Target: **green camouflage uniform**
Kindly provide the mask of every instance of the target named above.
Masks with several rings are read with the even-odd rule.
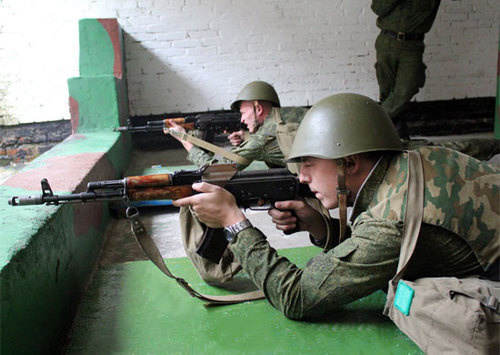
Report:
[[[403,111],[404,107],[425,83],[425,71],[426,67],[422,60],[425,46],[423,40],[398,40],[386,34],[381,34],[377,37],[375,45],[377,57],[375,66],[377,78],[379,84],[381,105],[388,113],[391,118],[395,118]],[[441,0],[373,0],[371,8],[378,17],[376,26],[383,30],[422,35],[428,32],[432,26]]]
[[[250,135],[250,138],[239,146],[231,149],[231,152],[237,154],[251,162],[255,160],[260,161],[264,161],[270,168],[281,167],[285,167],[284,156],[276,137],[276,122],[270,114],[259,128],[256,133]],[[213,154],[193,145],[188,154],[188,159],[196,165],[201,166],[206,164],[223,163],[233,163],[229,159],[223,158],[220,161],[213,157]],[[277,113],[285,123],[300,123],[308,109],[300,107],[287,107],[289,108],[273,109],[273,113]],[[237,164],[238,170],[243,170],[248,165]]]
[[[239,233],[231,246],[232,251],[255,284],[264,291],[271,304],[290,318],[300,319],[325,314],[341,304],[345,304],[368,295],[377,290],[386,288],[389,281],[396,272],[400,251],[407,187],[407,152],[386,154],[375,167],[358,194],[350,219],[351,237],[327,252],[322,252],[308,262],[306,267],[300,269],[270,247],[264,235],[256,228],[248,228]],[[498,262],[500,218],[499,193],[500,169],[494,166],[449,149],[438,147],[424,147],[416,149],[422,157],[425,180],[425,197],[423,222],[415,254],[405,274],[408,280],[426,276],[458,276],[480,274],[492,264]]]
[[[288,153],[295,131],[308,109],[300,107],[292,107],[290,108],[274,108],[266,118],[263,125],[259,128],[255,134],[250,135],[249,140],[243,143],[238,147],[232,149],[232,152],[244,157],[250,162],[254,160],[264,161],[270,167],[285,167],[284,155]],[[235,258],[228,247],[218,264],[199,256],[196,252],[204,233],[205,226],[201,224],[188,207],[181,207],[179,219],[182,239],[186,253],[202,279],[209,283],[216,284],[226,282],[241,270],[240,264]],[[213,164],[219,162],[211,154],[195,146],[188,153],[189,160],[198,165]],[[236,164],[238,170],[243,170],[248,165]],[[296,172],[295,167],[290,164],[289,168],[292,172]],[[220,162],[230,163],[230,160],[223,158]]]

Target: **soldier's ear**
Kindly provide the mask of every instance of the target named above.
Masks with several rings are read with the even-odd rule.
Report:
[[[255,107],[255,111],[257,115],[262,115],[264,111],[264,109],[263,105],[259,102],[257,102],[257,104],[253,107]]]
[[[359,156],[360,155],[353,155],[344,158],[346,166],[346,174],[349,175],[353,175],[360,171],[360,166],[361,160]]]

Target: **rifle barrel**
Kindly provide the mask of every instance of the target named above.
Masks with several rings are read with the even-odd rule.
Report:
[[[312,197],[313,195],[308,186],[299,182],[298,178],[286,169],[275,169],[252,171],[234,172],[234,165],[230,164],[226,165],[212,165],[192,171],[178,171],[172,174],[162,174],[127,177],[123,179],[91,182],[87,186],[87,191],[79,193],[64,195],[54,195],[47,180],[42,180],[42,195],[18,196],[12,197],[8,202],[11,206],[26,205],[38,205],[42,204],[53,205],[80,202],[115,200],[127,198],[132,201],[157,200],[169,199],[173,200],[195,194],[191,187],[192,183],[200,181],[220,182],[228,191],[233,194],[239,206],[248,207],[256,204],[258,200],[262,199],[272,203],[279,201],[295,199],[297,196]]]

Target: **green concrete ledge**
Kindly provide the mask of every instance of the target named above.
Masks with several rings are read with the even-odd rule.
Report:
[[[1,312],[0,317],[1,350],[3,354],[16,353],[50,353],[57,349],[71,322],[97,260],[103,241],[103,235],[109,219],[107,204],[99,203],[76,204],[55,206],[10,206],[7,201],[14,196],[41,194],[40,179],[47,178],[55,194],[79,192],[85,190],[87,181],[113,179],[123,175],[130,155],[130,143],[125,134],[112,133],[97,133],[75,134],[42,155],[0,185],[0,224],[1,228],[0,261]]]
[[[79,23],[80,67],[80,77],[68,79],[70,115],[73,134],[64,141],[43,154],[0,185],[0,224],[1,228],[0,263],[0,351],[4,354],[35,354],[58,353],[97,261],[104,238],[104,232],[110,219],[108,206],[104,203],[82,203],[58,206],[8,206],[8,200],[14,196],[41,194],[40,179],[47,178],[55,194],[70,193],[85,191],[88,181],[115,179],[122,176],[130,160],[131,143],[129,134],[114,133],[112,128],[124,123],[128,117],[126,82],[124,77],[122,32],[116,19],[81,19]]]

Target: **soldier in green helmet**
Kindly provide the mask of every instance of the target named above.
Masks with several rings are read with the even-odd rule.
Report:
[[[230,151],[248,160],[248,164],[237,163],[237,169],[242,170],[254,160],[263,161],[270,167],[285,167],[283,150],[289,149],[289,145],[281,144],[280,139],[288,134],[282,131],[299,124],[308,109],[302,107],[282,108],[278,95],[273,87],[269,83],[262,81],[254,81],[245,85],[231,105],[231,109],[242,114],[241,120],[247,127],[250,133],[249,140],[242,141],[242,132],[234,132],[228,137],[232,144],[236,146]],[[232,162],[225,158],[218,160],[210,153],[188,142],[176,137],[188,152],[188,159],[199,166],[207,164]],[[176,130],[183,131],[182,127],[174,124]]]
[[[241,120],[247,127],[250,133],[249,139],[242,142],[242,132],[234,132],[227,137],[235,147],[230,150],[245,160],[242,162],[236,162],[237,170],[244,170],[253,160],[265,162],[268,167],[286,167],[285,157],[289,151],[295,132],[308,109],[300,107],[281,108],[280,100],[274,88],[269,83],[262,81],[253,81],[244,86],[231,106],[232,110],[242,113]],[[218,284],[229,281],[241,270],[241,266],[234,258],[229,248],[225,252],[221,261],[217,264],[195,253],[201,243],[207,229],[188,208],[181,208],[179,217],[181,234],[186,252],[202,279],[209,283]],[[188,159],[199,166],[217,163],[233,163],[228,158],[216,159],[214,154],[196,146],[189,142],[175,136],[188,152]],[[293,172],[297,172],[295,164],[289,164],[288,168]],[[321,210],[319,202],[314,200],[309,202]],[[183,132],[183,127],[174,124],[174,129]]]
[[[332,219],[324,221],[318,212],[300,200],[279,202],[269,213],[279,229],[289,230],[298,225],[300,230],[308,231],[315,245],[326,245],[326,249],[300,268],[278,254],[268,243],[265,236],[251,225],[237,206],[232,195],[223,188],[205,183],[194,184],[193,188],[201,193],[173,202],[178,206],[190,206],[204,223],[212,227],[225,227],[232,251],[252,280],[265,294],[270,303],[288,317],[298,319],[319,316],[332,311],[339,305],[348,303],[385,288],[396,272],[405,222],[404,215],[408,190],[408,152],[403,150],[398,134],[388,115],[376,102],[364,96],[355,94],[337,94],[321,100],[308,111],[297,132],[287,161],[301,161],[299,179],[310,187],[326,209],[353,207],[348,221]],[[498,262],[500,247],[499,168],[450,149],[436,146],[415,148],[421,158],[424,177],[424,200],[423,219],[415,254],[405,274],[408,280],[424,277],[481,275],[498,280]],[[333,225],[340,228],[333,238],[326,238],[326,230]],[[286,210],[294,210],[294,217]]]

